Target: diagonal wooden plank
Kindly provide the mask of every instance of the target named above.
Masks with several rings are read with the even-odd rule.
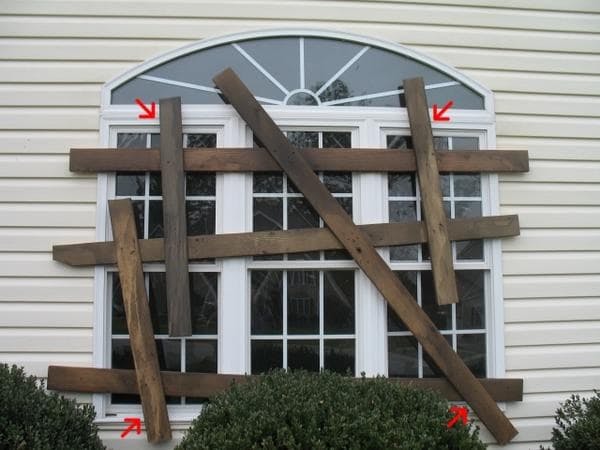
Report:
[[[185,194],[185,174],[183,164],[181,98],[160,99],[160,157],[163,206],[163,218],[166,286],[168,311],[168,323],[169,335],[173,337],[184,337],[192,334],[189,278]]]
[[[130,343],[134,361],[137,383],[141,399],[148,441],[155,443],[171,439],[171,432],[154,338],[144,280],[142,265],[136,232],[135,219],[132,204],[130,199],[108,201],[113,232],[123,300],[130,339]]]
[[[48,388],[54,390],[68,392],[139,394],[133,370],[54,366],[48,366]],[[178,396],[209,397],[227,389],[234,383],[243,383],[252,378],[244,375],[238,375],[203,373],[186,373],[161,371],[165,395]],[[486,390],[496,401],[522,401],[523,379],[479,379]],[[389,378],[390,382],[408,385],[418,388],[435,390],[449,400],[454,401],[464,400],[447,380],[439,378]]]
[[[453,264],[452,250],[448,234],[446,215],[443,206],[439,172],[434,149],[433,138],[423,80],[422,78],[405,79],[403,84],[417,166],[417,172],[423,209],[422,216],[426,226],[428,237],[428,245],[431,256],[432,272],[437,301],[437,305],[445,305],[459,302],[456,279]]]
[[[344,249],[328,228],[311,228],[290,230],[191,236],[187,238],[190,259],[195,259],[268,255],[326,250]],[[514,215],[461,219],[451,219],[448,224],[451,240],[467,240],[515,236],[519,234],[518,216]],[[76,266],[99,265],[116,263],[114,242],[93,242],[53,246],[53,260]],[[366,233],[373,246],[380,247],[423,243],[427,242],[427,234],[423,222],[408,223],[374,224],[358,226]],[[139,240],[142,262],[164,262],[164,239],[159,239]]]
[[[516,435],[517,431],[498,407],[491,397],[441,335],[433,323],[394,274],[372,245],[365,233],[361,231],[320,181],[299,150],[292,146],[271,118],[260,105],[248,89],[231,69],[227,69],[213,79],[216,84],[277,162],[321,217],[330,229],[421,344],[456,389],[471,406],[499,443],[505,444]]]
[[[371,149],[345,149],[335,148],[324,152],[317,149],[303,149],[302,154],[315,171],[330,171],[407,172],[416,170],[414,150]],[[184,149],[184,170],[198,172],[234,172],[279,171],[280,167],[265,149],[243,148]],[[70,170],[74,172],[84,172],[91,173],[107,171],[135,172],[140,171],[160,171],[160,158],[158,149],[101,149],[70,149]],[[463,151],[461,150],[435,152],[439,169],[446,172],[528,172],[528,151],[510,150]]]

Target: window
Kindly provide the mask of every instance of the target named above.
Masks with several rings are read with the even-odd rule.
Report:
[[[399,45],[340,33],[299,30],[256,32],[205,41],[154,59],[107,84],[103,92],[101,137],[104,147],[136,148],[158,146],[158,120],[138,121],[136,97],[150,103],[164,97],[181,96],[183,105],[183,144],[188,147],[253,147],[252,133],[213,87],[212,76],[231,66],[296,146],[320,148],[411,148],[401,80],[416,76],[424,77],[429,106],[453,100],[452,121],[434,125],[435,144],[439,149],[470,149],[494,147],[494,118],[491,92],[447,66]],[[165,370],[234,373],[258,373],[274,367],[335,370],[344,373],[406,377],[437,377],[437,371],[408,331],[344,250],[282,255],[190,261],[193,335],[184,339],[168,337],[164,264],[143,265],[161,368]],[[418,302],[477,376],[499,377],[503,376],[502,297],[499,242],[467,241],[452,244],[461,303],[440,308],[435,304],[427,245],[413,245],[378,249]],[[188,235],[279,230],[323,227],[322,220],[283,173],[188,173],[185,181]],[[420,194],[414,173],[342,173],[320,172],[318,176],[357,224],[416,221],[421,219]],[[99,367],[133,367],[116,267],[98,268],[95,280],[94,364]],[[99,174],[98,240],[112,240],[107,212],[107,199],[131,196],[136,209],[139,237],[152,238],[163,236],[160,174],[153,173]],[[447,217],[458,218],[498,214],[497,176],[453,173],[441,176]],[[135,396],[95,395],[94,400],[101,421],[140,410]],[[178,421],[196,416],[202,399],[168,398],[169,414]]]

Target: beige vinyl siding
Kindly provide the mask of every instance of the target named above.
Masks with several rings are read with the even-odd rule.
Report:
[[[253,29],[303,27],[345,31],[399,42],[454,66],[495,92],[497,119],[497,148],[528,148],[531,160],[531,173],[500,176],[501,213],[520,215],[521,236],[503,241],[506,360],[507,376],[525,378],[525,401],[504,406],[521,434],[507,448],[514,450],[536,448],[549,439],[554,409],[572,392],[587,393],[600,386],[600,108],[600,1],[510,0],[421,0],[381,2],[310,1],[168,2],[152,0],[141,3],[130,1],[0,1],[0,361],[20,363],[29,371],[44,376],[48,364],[91,365],[93,280],[91,269],[73,269],[51,261],[51,245],[95,239],[96,178],[69,173],[68,148],[94,146],[99,144],[99,106],[102,83],[152,56],[204,38]],[[103,435],[110,447],[145,448],[144,441],[134,438],[124,447],[116,427],[106,427]]]

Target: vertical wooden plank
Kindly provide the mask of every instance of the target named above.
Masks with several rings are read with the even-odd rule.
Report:
[[[273,157],[318,213],[339,241],[349,252],[358,264],[429,354],[456,389],[471,406],[499,443],[504,444],[516,435],[517,431],[498,407],[490,395],[449,345],[426,314],[419,306],[374,248],[365,233],[360,230],[322,183],[297,148],[293,147],[274,122],[257,101],[248,89],[231,69],[227,69],[213,79],[215,83]]]
[[[415,155],[423,210],[422,219],[426,225],[433,277],[438,305],[445,305],[459,302],[450,241],[448,235],[447,221],[444,210],[436,155],[434,151],[433,138],[423,80],[421,77],[403,80],[404,92],[408,112]]]
[[[185,177],[183,161],[182,125],[181,110],[181,98],[160,99],[160,160],[162,180],[163,212],[163,222],[165,247],[166,286],[167,292],[169,335],[176,337],[190,336],[192,334],[188,263],[187,231],[185,201]]]
[[[135,221],[131,199],[109,201],[109,206],[124,305],[135,369],[142,406],[148,441],[154,443],[171,439],[171,431],[154,338],[144,280],[141,257],[136,232]]]

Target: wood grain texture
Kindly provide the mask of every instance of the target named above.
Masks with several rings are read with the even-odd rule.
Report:
[[[404,172],[416,170],[414,150],[368,149],[345,149],[335,148],[325,152],[318,149],[301,149],[302,154],[314,171],[333,171]],[[184,170],[196,172],[234,172],[281,171],[280,167],[265,149],[243,148],[204,148],[202,149],[184,149]],[[83,172],[90,173],[112,171],[132,172],[160,170],[160,157],[158,149],[120,149],[93,148],[89,149],[70,149],[70,170],[74,172]],[[510,150],[461,151],[460,150],[436,152],[439,170],[445,172],[525,172],[529,170],[528,151]]]
[[[403,84],[412,137],[417,167],[417,172],[422,203],[422,216],[426,225],[436,299],[438,305],[446,305],[458,302],[458,293],[456,279],[453,264],[452,250],[449,239],[447,221],[444,209],[440,184],[440,179],[434,147],[426,95],[422,78],[404,79]]]
[[[123,300],[126,318],[130,337],[130,343],[134,361],[137,384],[141,400],[148,441],[154,443],[171,440],[171,431],[160,372],[149,307],[147,298],[141,259],[136,232],[135,219],[131,199],[109,200],[109,206]]]
[[[185,174],[183,164],[181,98],[160,99],[160,158],[162,193],[166,288],[168,311],[168,328],[170,337],[183,337],[192,335],[187,236],[186,208],[185,199]]]
[[[312,251],[343,249],[342,245],[335,237],[328,228],[311,228],[290,230],[191,236],[187,237],[190,260],[210,258],[235,257],[307,252]],[[451,240],[464,240],[507,237],[520,235],[519,224],[517,215],[509,215],[462,219],[452,219],[447,223]],[[86,243],[59,245],[53,246],[53,260],[73,266],[84,266],[114,264],[116,260],[114,242],[93,242]],[[409,223],[377,224],[361,225],[357,226],[365,232],[372,244],[377,247],[423,243],[428,242],[424,222]],[[142,262],[164,262],[164,239],[139,240]]]
[[[134,371],[130,370],[56,366],[48,366],[48,388],[53,390],[67,392],[104,393],[139,394]],[[165,395],[180,396],[208,397],[228,389],[232,383],[245,383],[256,377],[252,376],[204,373],[184,373],[163,371],[161,374]],[[523,379],[478,379],[495,401],[521,401],[523,392]],[[390,382],[408,385],[418,388],[435,390],[452,402],[464,400],[446,379],[430,378],[389,378]]]
[[[319,180],[313,169],[306,161],[299,150],[293,147],[274,122],[255,99],[248,89],[231,69],[227,69],[213,79],[216,84],[284,171],[322,218],[332,232],[349,253],[421,344],[458,392],[462,395],[499,443],[505,444],[518,433],[491,397],[440,333],[433,323],[374,248],[365,233],[360,230],[340,205]]]

